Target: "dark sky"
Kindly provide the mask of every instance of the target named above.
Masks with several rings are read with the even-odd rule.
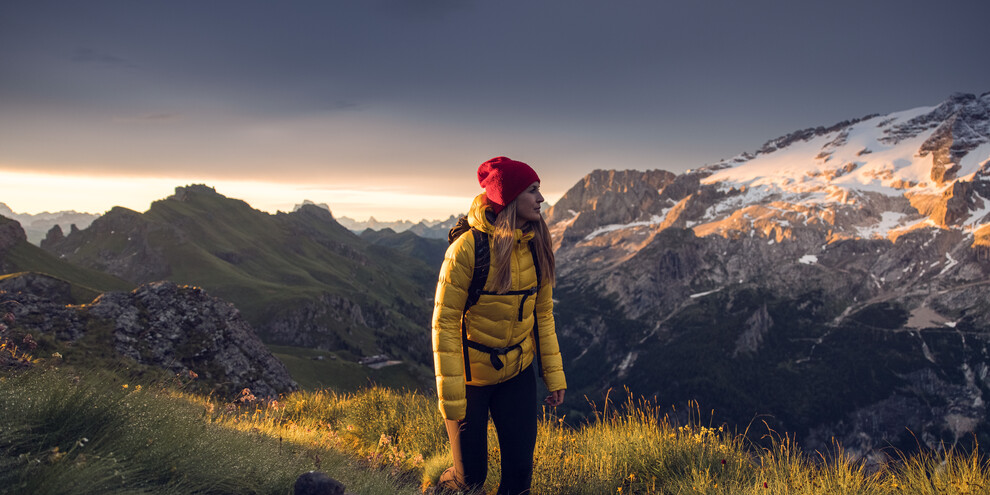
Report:
[[[399,0],[327,1],[0,1],[0,173],[47,173],[55,192],[57,179],[165,180],[173,186],[191,182],[217,183],[220,193],[226,181],[253,181],[292,197],[244,198],[261,209],[287,208],[306,197],[360,217],[342,191],[392,194],[397,198],[446,198],[445,209],[478,192],[473,171],[486,158],[502,154],[531,163],[540,173],[549,196],[558,196],[594,168],[661,168],[678,172],[756,149],[766,140],[802,128],[939,103],[953,92],[989,92],[990,1],[646,1],[624,0],[497,1]],[[56,200],[36,191],[31,204],[5,191],[0,199],[23,210],[57,209]],[[366,204],[364,215],[403,216]]]

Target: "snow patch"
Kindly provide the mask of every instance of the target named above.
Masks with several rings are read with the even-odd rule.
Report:
[[[980,228],[986,223],[980,223],[981,221],[985,221],[990,218],[990,200],[988,200],[977,193],[978,194],[974,194],[983,204],[982,208],[972,211],[969,218],[963,222],[964,230],[971,232]]]
[[[990,142],[979,145],[961,158],[958,164],[960,168],[957,173],[957,177],[962,180],[972,181],[975,177],[975,173],[980,169],[983,164],[990,156]]]
[[[902,213],[894,212],[883,212],[881,216],[881,220],[877,223],[873,225],[865,227],[856,227],[858,235],[862,238],[885,237],[890,231],[899,228],[907,215]]]
[[[690,298],[694,299],[706,296],[711,294],[716,293],[722,290],[722,288],[717,289],[705,292],[693,294],[689,296]]]
[[[584,241],[588,241],[600,235],[611,232],[636,227],[647,227],[662,224],[662,216],[658,215],[654,215],[650,220],[646,221],[634,222],[627,224],[611,224],[597,229],[585,236]]]
[[[858,192],[872,192],[894,197],[903,196],[906,190],[933,192],[939,187],[930,178],[933,161],[933,155],[919,156],[916,152],[932,133],[928,131],[894,142],[890,133],[893,127],[932,111],[934,107],[922,107],[860,122],[836,132],[790,143],[786,147],[757,155],[746,161],[720,169],[702,180],[703,184],[717,185],[721,191],[735,190],[741,193],[727,199],[708,214],[737,209],[740,204],[757,204],[769,198],[801,204],[848,204],[855,201]],[[986,143],[966,155],[961,162],[960,177],[972,176],[990,153],[990,143]],[[868,155],[861,154],[866,149],[871,150]]]
[[[939,274],[940,277],[942,275],[959,263],[948,253],[945,254],[947,261],[947,265],[943,268]]]
[[[637,357],[638,353],[635,351],[628,353],[627,355],[620,364],[618,370],[620,374],[624,373],[635,361]]]

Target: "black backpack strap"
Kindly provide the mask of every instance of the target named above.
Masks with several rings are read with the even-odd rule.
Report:
[[[484,232],[474,228],[470,229],[474,237],[474,249],[475,259],[472,279],[468,289],[468,294],[462,314],[461,326],[462,334],[462,348],[464,364],[465,381],[471,381],[469,349],[469,341],[467,337],[466,318],[466,313],[473,305],[477,303],[482,293],[488,277],[490,262],[490,249],[488,243],[488,235]]]
[[[534,304],[534,324],[533,328],[534,344],[534,360],[537,366],[538,376],[543,376],[543,371],[539,332],[538,316],[535,312],[538,305]],[[542,283],[539,261],[536,253],[534,241],[530,241],[528,244],[533,258],[534,268],[536,272],[537,283],[536,288],[538,293]]]
[[[454,226],[449,230],[448,235],[448,244],[451,244],[464,233],[471,229],[468,220],[466,216],[461,216],[458,220]]]
[[[482,294],[488,277],[490,264],[490,250],[488,240],[488,234],[477,229],[471,229],[475,243],[474,249],[475,257],[472,280],[468,289],[468,297],[465,306],[465,312],[477,302]]]

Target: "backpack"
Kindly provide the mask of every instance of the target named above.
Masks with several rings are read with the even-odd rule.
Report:
[[[523,295],[519,309],[518,320],[522,321],[524,303],[528,297],[536,295],[541,285],[541,275],[535,250],[531,240],[529,245],[537,277],[536,287],[526,290],[509,291],[503,294],[484,290],[489,271],[491,259],[487,233],[471,227],[466,216],[461,216],[448,233],[448,243],[451,244],[462,235],[470,231],[474,237],[474,246],[475,262],[472,279],[468,289],[468,295],[462,312],[461,331],[465,378],[466,381],[471,381],[470,361],[467,348],[472,348],[489,354],[491,363],[496,371],[504,367],[500,357],[517,348],[521,348],[521,343],[502,348],[492,348],[467,339],[466,314],[473,305],[477,303],[481,295]],[[534,316],[533,336],[535,353],[534,357],[539,375],[543,377],[538,325],[538,319]]]

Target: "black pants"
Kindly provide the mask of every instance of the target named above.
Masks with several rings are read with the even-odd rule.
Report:
[[[538,413],[535,376],[530,365],[515,377],[505,382],[488,386],[466,386],[466,415],[462,421],[446,420],[446,426],[451,445],[454,465],[441,476],[439,486],[472,490],[481,488],[487,476],[487,429],[489,413],[495,426],[501,454],[501,478],[497,494],[502,495],[528,494],[532,480],[534,451],[536,443]]]

